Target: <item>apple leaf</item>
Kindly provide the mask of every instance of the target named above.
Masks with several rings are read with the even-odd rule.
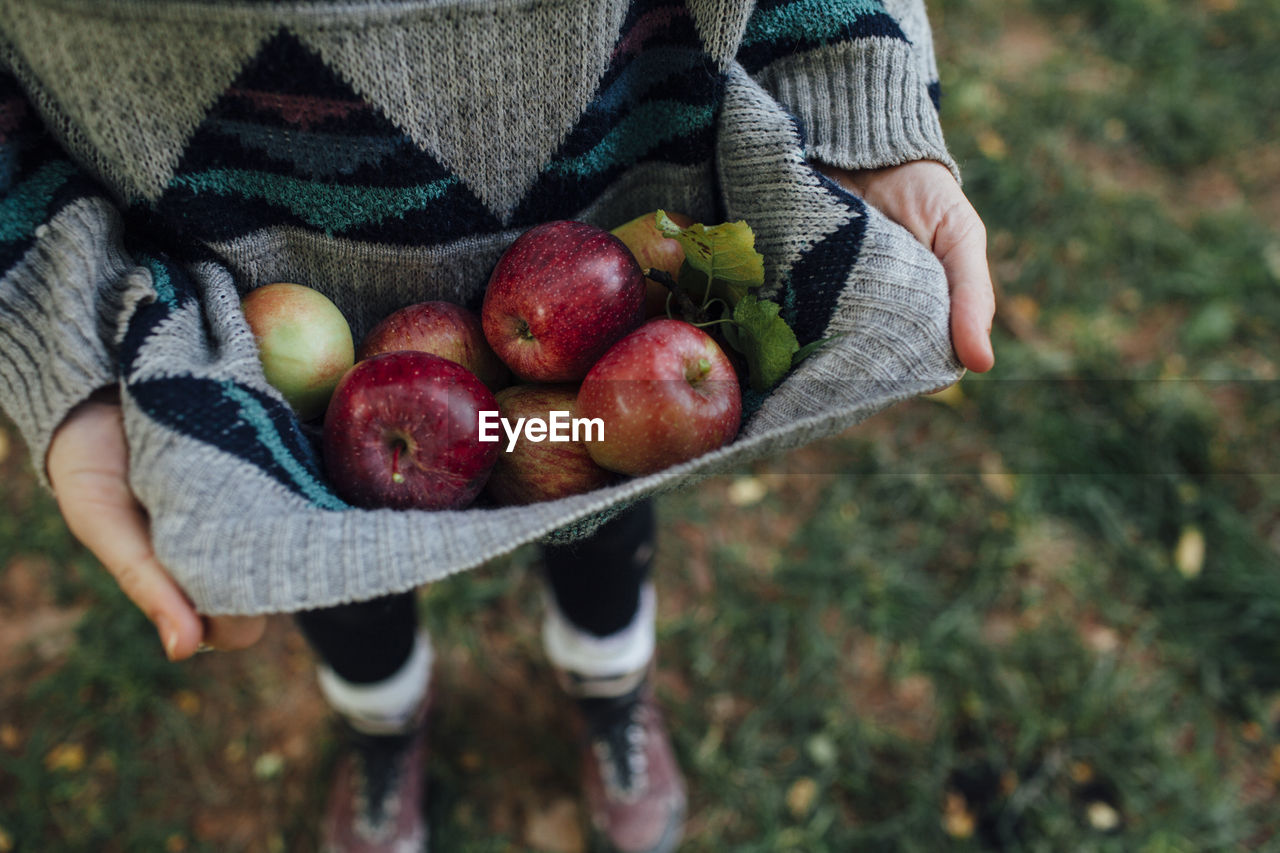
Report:
[[[758,299],[749,293],[734,306],[733,317],[738,343],[737,349],[745,356],[748,365],[750,385],[757,390],[765,391],[782,379],[791,368],[793,358],[800,348],[795,334],[779,314],[781,306],[771,301]]]
[[[715,326],[723,341],[746,358],[751,386],[758,391],[766,391],[778,382],[797,364],[826,341],[818,341],[801,348],[792,329],[780,315],[780,306],[774,302],[756,297],[752,291],[764,284],[764,257],[756,250],[754,233],[745,221],[723,223],[709,227],[700,223],[684,228],[673,222],[663,210],[657,210],[654,221],[658,231],[666,237],[676,239],[686,252],[677,284],[668,276],[668,286],[674,288],[684,319],[702,326]]]
[[[835,335],[813,341],[799,348],[792,357],[792,365],[793,367],[801,363],[804,359],[823,346],[831,341],[843,336],[843,334],[839,335]]]
[[[702,273],[703,283],[709,278],[717,288],[716,295],[734,305],[749,289],[761,286],[764,281],[763,256],[754,248],[754,234],[745,221],[723,223],[708,227],[699,222],[683,229],[675,223],[660,209],[655,215],[656,228],[666,237],[676,239],[685,251],[687,266]]]

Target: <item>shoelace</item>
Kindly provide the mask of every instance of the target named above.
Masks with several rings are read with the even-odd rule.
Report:
[[[413,736],[407,735],[378,736],[355,734],[352,745],[356,752],[358,773],[356,792],[362,828],[367,833],[375,835],[388,816],[394,815],[398,808],[397,788],[404,769],[404,760]]]
[[[648,732],[641,717],[642,705],[638,689],[620,698],[581,700],[591,735],[591,750],[598,764],[606,791],[611,798],[627,801],[638,798],[648,787]]]

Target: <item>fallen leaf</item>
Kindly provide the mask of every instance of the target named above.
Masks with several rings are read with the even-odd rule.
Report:
[[[265,781],[278,777],[284,770],[284,759],[280,754],[273,752],[268,752],[259,756],[254,763],[253,772],[256,778]]]
[[[825,734],[816,734],[809,738],[804,746],[808,756],[814,763],[821,767],[829,767],[835,764],[838,758],[838,748],[832,738]]]
[[[743,507],[750,506],[760,502],[767,495],[767,488],[760,478],[749,476],[734,478],[728,489],[728,499],[733,506]]]
[[[966,398],[960,387],[959,381],[937,391],[922,395],[927,399],[946,405],[952,408],[959,408]]]
[[[989,128],[984,128],[977,133],[977,142],[979,149],[984,156],[991,160],[1001,160],[1007,155],[1008,151],[1007,145],[1001,136]]]
[[[986,489],[1002,501],[1010,501],[1014,495],[1016,487],[1016,478],[1004,468],[1002,457],[994,453],[989,453],[982,456],[980,468],[980,480]]]
[[[972,836],[976,827],[976,821],[963,796],[954,792],[949,792],[946,796],[942,825],[947,834],[954,838],[968,838]]]
[[[173,699],[174,704],[184,715],[193,716],[199,711],[201,705],[199,696],[194,692],[190,690],[179,690],[174,694]]]
[[[1188,525],[1183,528],[1174,552],[1174,562],[1179,572],[1188,579],[1198,576],[1202,569],[1206,551],[1206,542],[1202,531],[1196,525]]]
[[[525,818],[523,836],[527,847],[551,853],[583,853],[586,847],[577,803],[572,798],[560,797],[541,807],[530,809]]]
[[[1076,761],[1071,763],[1069,770],[1072,779],[1078,784],[1085,784],[1091,781],[1094,776],[1094,772],[1093,768],[1089,763],[1082,761]]]
[[[1114,807],[1103,801],[1094,801],[1089,804],[1086,812],[1088,821],[1091,827],[1101,832],[1109,832],[1120,825],[1120,815]]]
[[[77,743],[58,744],[46,754],[44,763],[46,768],[51,771],[58,771],[77,772],[83,768],[86,757],[84,747]]]
[[[809,814],[815,801],[818,791],[817,783],[810,777],[801,777],[791,785],[786,795],[786,803],[789,811],[794,819],[801,820]]]

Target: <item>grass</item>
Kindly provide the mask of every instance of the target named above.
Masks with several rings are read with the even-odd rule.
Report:
[[[663,500],[659,684],[693,796],[687,850],[1278,851],[1275,809],[1280,768],[1280,473],[1273,440],[1280,431],[1280,232],[1280,131],[1273,58],[1280,8],[1273,0],[1087,2],[952,0],[930,4],[944,80],[943,120],[971,197],[987,223],[1000,296],[996,370],[937,397],[903,403],[840,436]],[[149,627],[65,533],[50,499],[35,487],[11,426],[2,427],[11,449],[0,458],[0,850],[308,850],[332,741],[304,645],[283,619],[255,651],[168,666]],[[579,849],[570,741],[539,645],[535,554],[527,551],[424,592],[423,615],[441,644],[432,805],[438,849],[462,850]]]

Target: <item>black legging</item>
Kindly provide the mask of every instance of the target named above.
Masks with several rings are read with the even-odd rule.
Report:
[[[570,545],[542,547],[544,573],[561,612],[574,625],[596,636],[606,636],[629,626],[638,610],[642,585],[649,575],[655,541],[655,523],[652,503],[646,499],[600,527],[593,535]],[[322,661],[348,682],[366,684],[384,680],[399,670],[411,654],[417,629],[416,593],[406,592],[376,599],[296,614],[296,622]]]

